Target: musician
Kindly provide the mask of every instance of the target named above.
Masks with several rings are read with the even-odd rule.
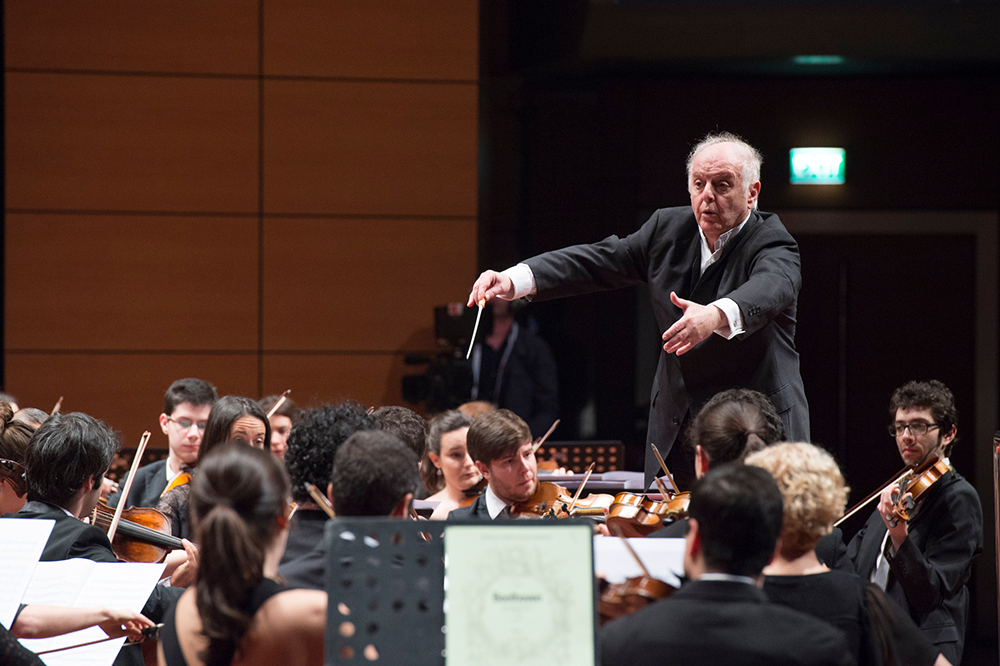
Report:
[[[17,410],[14,414],[13,420],[25,423],[35,429],[43,423],[49,416],[49,414],[40,409],[29,407],[25,407]]]
[[[379,422],[381,429],[395,436],[409,446],[417,456],[419,461],[423,454],[428,430],[427,422],[422,416],[407,408],[399,406],[383,406],[373,412],[373,416]]]
[[[81,519],[91,514],[100,496],[102,479],[119,447],[118,437],[106,424],[86,414],[71,413],[51,416],[33,435],[23,460],[27,475],[28,502],[19,512],[8,517],[23,519],[52,519],[55,524],[41,555],[40,561],[58,561],[74,558],[82,558],[100,562],[119,562],[106,535],[99,527],[84,523]],[[197,553],[192,544],[185,541],[185,549],[189,560],[172,572],[171,587],[156,585],[141,613],[155,622],[160,622],[167,607],[180,596],[181,588],[193,580],[197,566]],[[143,664],[139,647],[125,647],[119,654],[116,664]]]
[[[438,415],[431,421],[423,460],[421,461],[420,472],[429,501],[439,502],[431,516],[431,520],[442,520],[465,499],[465,491],[478,483],[482,477],[467,450],[467,434],[473,419],[459,410],[451,410]]]
[[[322,665],[327,602],[326,592],[287,589],[278,582],[278,567],[287,534],[289,482],[280,462],[271,453],[228,442],[202,458],[191,485],[190,502],[192,517],[203,557],[196,587],[187,591],[166,618],[157,655],[160,666],[200,666],[204,664],[281,665],[285,666]]]
[[[168,441],[168,458],[144,465],[137,471],[129,493],[129,506],[146,507],[156,507],[162,493],[184,468],[194,467],[197,463],[198,454],[209,413],[218,396],[215,387],[204,380],[193,378],[185,378],[173,382],[164,395],[164,410],[159,417],[159,424]],[[109,507],[117,507],[121,495],[120,491],[108,496]],[[120,489],[125,488],[125,482],[121,482]]]
[[[826,623],[783,606],[769,603],[761,590],[763,568],[773,556],[782,523],[782,497],[772,477],[763,469],[730,464],[709,471],[695,486],[689,508],[690,522],[685,544],[684,571],[692,581],[668,598],[654,603],[637,612],[603,625],[601,636],[603,666],[641,666],[667,663],[688,664],[798,664],[816,666],[827,664],[854,664],[843,633]]]
[[[301,418],[302,410],[295,402],[286,396],[281,404],[268,419],[271,429],[271,436],[270,447],[271,453],[280,459],[284,460],[288,446],[288,440],[293,428]],[[276,403],[281,399],[281,395],[271,395],[260,399],[258,403],[266,413],[269,413]]]
[[[959,665],[962,656],[966,627],[969,593],[967,587],[973,559],[982,551],[983,539],[982,507],[976,490],[949,465],[948,471],[926,491],[908,520],[898,520],[893,527],[893,493],[898,492],[898,484],[892,484],[881,493],[876,510],[847,547],[858,573],[878,586],[910,614],[926,636],[952,664]],[[928,382],[910,382],[894,392],[890,401],[890,431],[905,465],[915,468],[937,456],[946,460],[957,440],[957,411],[951,391],[941,382],[933,380]]]
[[[773,476],[783,496],[784,508],[780,546],[773,560],[765,568],[764,592],[770,600],[827,621],[845,632],[851,649],[860,666],[933,666],[948,663],[922,634],[908,615],[886,597],[882,591],[853,572],[831,570],[818,559],[815,548],[821,536],[829,533],[834,521],[843,515],[849,490],[834,458],[821,448],[805,443],[780,443],[752,454],[746,458],[746,464],[763,468]],[[878,613],[881,608],[891,609],[887,614]]]
[[[511,411],[504,409],[498,409],[479,416],[472,422],[466,438],[468,451],[481,475],[488,480],[487,488],[470,506],[456,509],[449,514],[448,519],[495,519],[499,516],[510,516],[510,506],[530,499],[538,487],[537,464],[534,453],[531,432],[526,422]]]
[[[31,438],[35,429],[26,424],[15,420],[13,409],[9,403],[0,401],[0,460],[7,461],[0,470],[0,515],[18,512],[26,502],[26,488],[22,463]]]
[[[408,518],[413,495],[412,490],[419,481],[416,456],[410,448],[394,435],[375,429],[357,430],[336,451],[331,472],[327,477],[327,495],[338,517],[375,517]],[[327,555],[325,543],[321,538],[312,549],[282,567],[289,586],[324,590]]]
[[[326,405],[320,408],[306,411],[289,437],[285,463],[291,481],[292,497],[298,506],[290,520],[287,544],[278,569],[290,587],[324,589],[325,551],[321,549],[328,515],[315,502],[305,486],[310,482],[322,493],[326,493],[336,452],[347,439],[356,432],[379,429],[378,421],[357,403],[348,401],[337,405]]]
[[[196,461],[200,462],[212,449],[228,441],[238,441],[255,448],[264,449],[271,440],[270,426],[266,414],[256,401],[242,396],[225,396],[215,402],[209,411]],[[175,479],[159,499],[155,508],[170,519],[172,535],[186,539],[191,534],[187,504],[190,487],[187,479],[196,477],[196,469],[191,469],[182,477]]]
[[[468,305],[497,297],[509,300],[525,296],[541,300],[647,283],[664,343],[652,389],[647,438],[663,451],[682,491],[694,481],[693,463],[684,447],[674,445],[683,425],[718,389],[741,386],[761,391],[775,404],[791,438],[809,440],[808,409],[794,343],[797,298],[801,280],[798,247],[775,214],[757,212],[761,153],[733,134],[710,134],[690,152],[687,167],[691,206],[657,210],[641,229],[623,239],[613,235],[598,243],[570,247],[537,256],[501,273],[486,271],[474,283]],[[647,455],[645,470],[647,484],[659,466],[653,455]]]

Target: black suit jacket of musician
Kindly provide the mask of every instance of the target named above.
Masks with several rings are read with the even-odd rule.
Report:
[[[472,504],[466,507],[461,507],[450,512],[447,517],[447,520],[470,519],[487,520],[491,520],[488,510],[485,495],[485,491],[475,498]]]
[[[168,460],[164,459],[147,464],[137,471],[129,493],[128,507],[140,507],[155,508],[161,495],[168,485],[165,470]],[[128,477],[120,485],[120,490],[108,497],[109,507],[116,508],[121,496],[121,492],[125,487]]]
[[[8,517],[23,519],[53,519],[55,524],[39,561],[59,561],[75,558],[88,559],[97,562],[118,562],[105,532],[97,527],[83,522],[69,515],[59,507],[41,502],[32,501],[27,503],[19,512]],[[182,595],[183,589],[156,585],[142,610],[143,615],[156,622],[160,622],[168,609]],[[116,666],[141,666],[143,662],[141,651],[138,646],[123,648],[114,662]]]
[[[966,585],[970,577],[972,561],[983,549],[983,517],[981,503],[975,490],[962,476],[950,470],[926,491],[927,495],[908,525],[908,535],[895,555],[889,558],[890,571],[885,593],[906,609],[926,637],[954,664],[960,663],[965,637],[969,593]],[[867,581],[874,570],[887,529],[877,509],[847,547],[859,575]]]
[[[808,407],[799,371],[799,359],[794,344],[798,292],[801,280],[798,246],[775,214],[753,211],[743,229],[723,249],[718,259],[700,275],[701,243],[697,222],[690,207],[658,209],[639,230],[623,239],[613,235],[595,244],[574,246],[546,253],[525,261],[534,275],[537,291],[532,300],[542,300],[644,284],[649,287],[654,313],[661,333],[682,317],[682,311],[670,302],[670,292],[704,306],[724,296],[732,299],[740,308],[745,332],[729,341],[714,333],[681,357],[661,351],[652,390],[647,442],[654,442],[665,455],[673,445],[688,411],[693,415],[713,395],[725,389],[740,387],[756,390],[767,395],[784,421],[787,440],[809,441]],[[649,482],[658,466],[647,450],[646,477]],[[662,341],[657,338],[648,342],[662,347]]]
[[[656,602],[633,614],[610,622],[601,629],[602,662],[604,666],[659,666],[663,664],[723,664],[734,666],[850,665],[855,662],[843,633],[825,622],[785,607],[770,603],[760,589],[742,582],[720,581],[693,581],[666,599]]]

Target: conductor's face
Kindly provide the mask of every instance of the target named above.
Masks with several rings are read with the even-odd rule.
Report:
[[[760,190],[760,182],[744,185],[741,173],[741,161],[734,145],[730,143],[721,143],[708,146],[697,153],[692,161],[689,186],[692,208],[697,221],[710,244],[714,245],[718,237],[741,223],[753,207]]]
[[[480,471],[487,479],[491,488],[496,495],[507,504],[514,504],[526,501],[534,494],[537,488],[537,465],[533,449],[532,441],[528,439],[513,453],[495,460],[488,466],[480,462],[475,463]]]

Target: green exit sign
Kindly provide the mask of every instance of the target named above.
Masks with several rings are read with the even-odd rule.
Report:
[[[843,148],[823,147],[809,147],[807,148],[794,148],[790,150],[790,183],[797,184],[836,185],[844,184],[845,163],[845,152]]]

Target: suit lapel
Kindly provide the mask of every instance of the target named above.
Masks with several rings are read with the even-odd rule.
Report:
[[[876,511],[869,520],[859,553],[856,571],[863,579],[868,580],[874,570],[887,529],[876,509]]]
[[[700,302],[694,295],[702,282],[709,283],[718,272],[722,271],[729,258],[738,248],[747,243],[749,238],[756,234],[759,228],[758,222],[760,218],[756,211],[752,211],[743,229],[723,248],[718,259],[706,268],[703,274],[700,273],[701,251],[701,234],[696,231],[696,253],[692,276],[692,283],[693,287],[690,292],[690,299]]]

